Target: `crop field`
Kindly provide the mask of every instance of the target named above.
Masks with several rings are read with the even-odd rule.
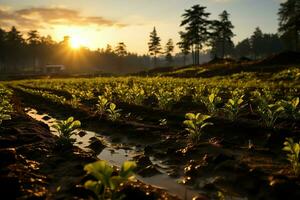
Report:
[[[287,193],[296,200],[299,196],[300,188],[299,179],[300,169],[299,156],[300,150],[299,143],[300,119],[299,102],[300,86],[298,76],[298,69],[279,72],[263,79],[253,73],[242,73],[231,76],[208,78],[134,77],[38,79],[3,82],[0,88],[0,143],[6,146],[0,150],[1,166],[13,175],[7,179],[6,189],[18,188],[16,197],[34,198],[46,196],[50,199],[74,199],[79,198],[117,199],[124,195],[126,199],[283,199]],[[16,182],[16,174],[23,174],[20,180]]]

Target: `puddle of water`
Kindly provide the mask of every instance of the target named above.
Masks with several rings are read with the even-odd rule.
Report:
[[[150,159],[152,163],[158,166],[159,168],[158,170],[163,173],[149,177],[144,177],[137,175],[136,176],[137,179],[147,184],[160,188],[167,190],[171,194],[176,195],[183,199],[191,199],[199,194],[199,191],[191,189],[188,186],[177,183],[178,179],[172,178],[166,174],[168,169],[171,169],[166,165],[162,164],[159,160],[151,157]],[[108,161],[112,165],[120,167],[123,162],[128,160],[132,160],[134,155],[142,153],[138,149],[134,147],[129,150],[127,149],[117,148],[112,145],[107,138],[101,135],[101,137],[106,143],[106,148],[102,150],[100,154],[96,156],[100,159]],[[52,134],[57,135],[59,134],[52,126],[56,123],[57,119],[54,118],[49,115],[44,113],[40,113],[36,110],[31,108],[26,108],[25,110],[28,115],[38,121],[40,121],[48,125]],[[86,151],[90,151],[91,150],[87,147],[90,143],[90,139],[96,136],[99,138],[100,135],[92,131],[83,130],[86,134],[82,137],[78,135],[71,136],[76,139],[75,145]],[[232,198],[232,197],[228,199],[235,200],[247,200],[247,198]]]

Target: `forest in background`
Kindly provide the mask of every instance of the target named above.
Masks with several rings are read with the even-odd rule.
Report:
[[[281,4],[278,14],[279,18],[279,26],[278,33],[264,33],[258,26],[254,31],[250,37],[246,38],[235,45],[231,40],[235,35],[233,32],[234,25],[230,22],[230,15],[227,11],[223,11],[217,20],[209,18],[210,13],[206,12],[206,7],[198,5],[186,10],[182,16],[183,19],[180,25],[184,30],[179,33],[181,40],[176,45],[171,38],[165,45],[161,45],[161,39],[155,27],[150,34],[150,40],[144,43],[148,42],[149,50],[148,54],[140,55],[127,51],[125,42],[120,42],[114,47],[108,44],[106,48],[102,49],[93,50],[83,47],[75,50],[70,47],[70,37],[66,35],[62,41],[55,41],[49,36],[41,36],[37,30],[33,30],[26,33],[22,33],[14,26],[9,30],[0,29],[0,70],[1,74],[22,73],[28,72],[33,73],[39,73],[44,72],[45,65],[64,65],[69,72],[89,72],[100,71],[112,73],[129,73],[149,69],[155,67],[194,65],[198,65],[212,58],[220,58],[249,59],[253,60],[257,59],[261,59],[280,52],[288,50],[298,51],[300,33],[299,22],[300,18],[298,1],[291,0]],[[175,44],[182,52],[174,53]]]

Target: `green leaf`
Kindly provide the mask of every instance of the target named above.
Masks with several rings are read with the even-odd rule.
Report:
[[[196,117],[194,113],[187,113],[185,116],[185,118],[190,119],[195,119]]]
[[[116,105],[113,103],[111,103],[110,106],[110,110],[115,110],[116,109]]]
[[[101,185],[97,182],[95,181],[89,180],[85,182],[84,185],[85,188],[92,191],[97,195],[99,194],[101,189]]]
[[[243,103],[245,101],[241,98],[240,98],[237,103],[239,105]]]
[[[293,99],[291,103],[292,103],[293,107],[296,108],[298,106],[299,102],[299,97],[297,97]]]
[[[69,117],[66,121],[67,124],[73,122],[74,121],[74,117]]]
[[[215,98],[215,94],[211,93],[213,94],[210,94],[208,98],[211,103],[213,103]]]
[[[200,128],[202,129],[203,128],[210,125],[213,125],[213,123],[209,122],[202,124]]]
[[[290,152],[291,150],[291,148],[287,146],[286,146],[281,150]]]
[[[136,167],[137,166],[135,162],[131,161],[125,161],[122,166],[121,168],[120,175],[120,176],[124,178],[128,178],[133,172],[133,171]]]

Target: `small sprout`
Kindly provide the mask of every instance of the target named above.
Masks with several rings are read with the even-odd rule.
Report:
[[[285,101],[283,100],[279,102],[279,105],[283,107],[284,108],[283,115],[284,116],[287,118],[290,118],[296,121],[296,120],[300,119],[300,115],[299,102],[299,97],[295,97],[297,98],[294,98],[290,101]]]
[[[235,121],[238,117],[242,109],[248,105],[245,103],[244,102],[244,95],[241,95],[239,91],[237,90],[236,90],[232,92],[232,98],[228,100],[228,101],[225,105],[224,110],[227,115],[228,119],[232,121]]]
[[[73,93],[72,97],[69,102],[72,108],[78,108],[80,106],[81,102],[79,98],[75,95]]]
[[[291,138],[286,138],[286,141],[284,143],[283,151],[289,152],[287,154],[287,159],[290,163],[292,167],[293,171],[296,176],[299,176],[300,174],[300,162],[299,158],[300,150],[300,141],[299,143],[293,142],[295,141]]]
[[[96,105],[97,110],[95,111],[101,116],[103,116],[104,115],[108,105],[108,100],[103,96],[98,96],[98,103]]]
[[[136,163],[131,161],[125,161],[122,165],[120,171],[116,175],[112,172],[114,171],[113,167],[108,164],[107,161],[96,161],[96,162],[88,164],[84,166],[84,170],[89,174],[93,176],[97,180],[87,180],[84,184],[85,188],[92,191],[97,197],[97,198],[102,200],[107,199],[119,199],[124,196],[118,193],[121,185],[122,185],[133,177],[133,171],[136,167]]]
[[[114,121],[118,120],[121,116],[120,111],[121,113],[121,109],[116,109],[116,105],[114,103],[110,103],[109,106],[109,107],[106,111],[108,114],[108,119],[112,121]]]
[[[189,133],[190,140],[194,143],[198,143],[202,134],[203,130],[206,126],[213,125],[213,123],[205,121],[212,117],[208,115],[204,115],[200,113],[195,114],[193,113],[187,113],[185,116],[186,120],[183,122],[186,127],[187,127],[186,129]]]
[[[271,104],[267,105],[268,104],[262,104],[258,106],[257,111],[260,116],[263,123],[266,127],[270,128],[274,128],[276,122],[280,116],[282,116],[284,109],[280,104],[276,103],[275,104]]]
[[[56,125],[52,126],[58,131],[59,135],[59,138],[62,143],[71,143],[71,144],[75,142],[75,139],[72,139],[71,136],[75,134],[75,130],[81,127],[81,122],[77,120],[76,119],[75,121],[73,117],[70,117],[66,120],[58,121]]]

